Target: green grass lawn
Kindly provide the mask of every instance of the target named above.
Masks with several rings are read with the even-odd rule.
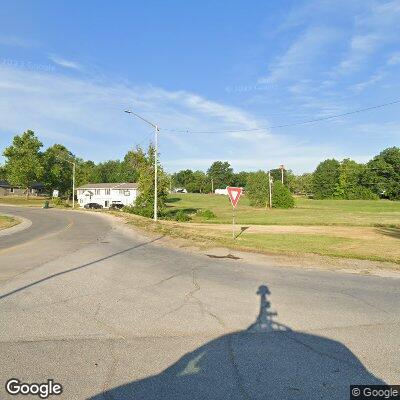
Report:
[[[0,204],[8,204],[13,205],[30,206],[43,207],[45,200],[49,200],[48,199],[40,197],[29,197],[27,200],[25,196],[24,197],[10,196],[3,196],[5,197],[0,197]]]
[[[209,236],[210,240],[221,245],[269,253],[294,254],[310,253],[340,257],[392,262],[400,264],[400,202],[393,202],[385,200],[315,200],[303,198],[296,198],[296,206],[292,209],[278,209],[254,208],[250,206],[248,200],[244,195],[241,199],[235,213],[238,233],[241,226],[252,225],[264,225],[261,231],[244,230],[234,241],[231,237],[229,225],[232,221],[232,208],[227,196],[192,194],[172,194],[168,201],[168,210],[171,214],[181,209],[192,217],[191,222],[176,225],[173,229],[181,236],[189,235],[193,240],[198,234],[199,240]],[[212,210],[216,217],[208,220],[196,214],[196,210]],[[204,229],[190,228],[194,223],[216,224],[214,229],[209,225]],[[284,226],[298,226],[297,232],[279,232]],[[323,228],[318,233],[309,228],[318,226]],[[277,233],[267,229],[268,225],[278,228]],[[217,224],[228,224],[223,227]]]
[[[333,225],[356,226],[377,226],[400,227],[400,202],[393,202],[385,200],[315,200],[303,198],[296,198],[296,208],[286,210],[278,209],[253,208],[249,204],[248,198],[243,195],[235,212],[235,217],[238,224],[281,225]],[[227,196],[199,194],[172,194],[168,200],[168,210],[182,209],[193,214],[200,209],[210,209],[217,217],[206,221],[204,219],[195,215],[192,216],[193,222],[224,223],[232,223],[232,208]]]
[[[35,197],[33,196],[26,199],[26,197],[8,196],[3,196],[5,197],[0,197],[0,205],[3,204],[32,207],[43,207],[45,202],[45,201],[49,201],[49,206],[53,208],[53,207],[60,208],[65,208],[65,206],[61,205],[55,205],[51,198],[41,197]]]
[[[0,215],[0,230],[8,228],[18,224],[19,222],[19,221],[11,217],[5,216]]]

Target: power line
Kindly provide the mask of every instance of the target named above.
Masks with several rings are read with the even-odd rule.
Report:
[[[393,101],[369,107],[359,109],[339,114],[307,120],[299,122],[286,124],[276,125],[260,128],[236,129],[221,130],[215,131],[196,131],[188,129],[184,130],[168,129],[161,129],[164,131],[174,133],[190,133],[209,134],[226,133],[249,132],[261,131],[269,129],[274,129],[288,127],[297,126],[317,122],[323,121],[350,115],[365,112],[370,110],[377,109],[396,104],[400,103],[400,99],[398,99]]]

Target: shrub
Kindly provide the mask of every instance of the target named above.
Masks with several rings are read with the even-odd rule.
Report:
[[[211,210],[207,209],[203,210],[199,210],[197,211],[197,215],[202,218],[207,220],[211,219],[216,218],[216,216]]]
[[[56,206],[65,207],[71,207],[71,205],[64,200],[58,197],[56,197],[52,199],[52,203]]]
[[[273,185],[272,194],[272,204],[273,208],[293,208],[295,203],[293,195],[292,195],[287,187],[283,185],[280,181],[276,181]]]
[[[191,220],[190,216],[182,210],[180,210],[175,214],[174,219],[179,222],[187,222]]]
[[[260,171],[249,173],[247,180],[246,193],[249,199],[250,205],[257,207],[262,207],[266,206],[268,199],[268,176],[265,172],[260,170]]]
[[[152,206],[148,207],[147,207],[126,206],[122,208],[122,211],[142,216],[148,218],[152,218],[154,215],[154,210]]]

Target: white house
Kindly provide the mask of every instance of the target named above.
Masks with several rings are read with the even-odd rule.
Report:
[[[101,205],[107,209],[114,202],[120,202],[125,205],[130,205],[134,203],[138,192],[138,187],[137,183],[89,183],[77,188],[77,197],[79,205],[83,208],[88,203],[96,203]]]

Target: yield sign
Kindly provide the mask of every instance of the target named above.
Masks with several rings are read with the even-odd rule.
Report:
[[[241,187],[227,187],[228,194],[229,196],[233,207],[236,207],[243,190]]]

